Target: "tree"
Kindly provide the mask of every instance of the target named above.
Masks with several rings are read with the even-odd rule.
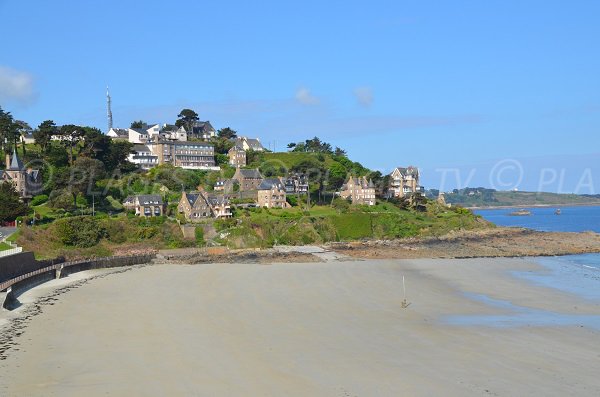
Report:
[[[83,142],[83,146],[80,151],[80,154],[92,158],[102,161],[106,164],[108,164],[106,161],[109,154],[112,141],[110,137],[102,133],[99,129],[91,127],[82,127],[83,135],[82,134]]]
[[[74,157],[73,150],[79,143],[84,134],[84,130],[79,126],[70,124],[68,125],[63,125],[60,129],[61,142],[63,146],[68,149],[69,159],[69,164],[73,166]]]
[[[347,155],[346,151],[336,146],[334,153],[335,156],[346,157]]]
[[[220,138],[229,139],[236,138],[237,136],[237,132],[234,130],[228,127],[224,127],[226,128],[219,129],[217,133],[217,136]]]
[[[74,208],[77,206],[76,198],[80,193],[85,196],[88,196],[92,194],[98,180],[104,178],[105,174],[105,169],[104,164],[100,161],[95,159],[84,157],[79,157],[74,163],[70,170],[70,175],[68,183],[68,186],[73,197]]]
[[[140,129],[147,125],[148,124],[141,120],[137,120],[139,121],[133,121],[130,126],[130,128],[134,129],[132,128]]]
[[[20,120],[15,120],[14,122],[18,135],[18,139],[19,139],[24,135],[32,131],[31,127],[30,126],[27,122]],[[26,145],[23,141],[22,146],[22,152],[24,158],[26,155]]]
[[[41,148],[44,153],[47,153],[49,147],[51,143],[52,136],[58,134],[58,129],[53,120],[47,120],[43,121],[33,133],[35,141]]]
[[[0,106],[0,136],[2,148],[5,153],[7,153],[11,151],[13,147],[16,147],[18,141],[19,135],[20,137],[18,126],[14,121],[13,117],[10,112],[5,112]]]
[[[19,216],[27,214],[28,208],[26,204],[22,202],[19,194],[12,183],[8,183],[0,183],[0,222],[13,221]]]
[[[227,154],[229,150],[234,144],[233,142],[228,139],[223,138],[219,137],[220,138],[214,138],[210,141],[213,143],[215,153],[226,154]]]
[[[138,167],[128,161],[128,157],[131,152],[133,148],[133,144],[127,141],[114,141],[110,143],[109,153],[105,157],[108,168],[110,170],[120,169],[125,171],[134,170]]]
[[[296,146],[297,144],[293,142],[289,143],[288,142],[287,148],[293,151],[293,150]]]
[[[199,120],[198,114],[191,109],[182,109],[178,115],[178,119],[175,123],[176,126],[179,127],[183,126],[188,133],[193,133],[192,129],[195,122]]]

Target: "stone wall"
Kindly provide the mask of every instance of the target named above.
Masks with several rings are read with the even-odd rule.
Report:
[[[43,266],[40,262],[36,261],[32,252],[24,252],[0,258],[0,283],[19,276],[42,268]]]
[[[61,268],[60,275],[60,279],[74,273],[87,270],[130,266],[140,264],[149,263],[156,255],[139,255],[137,256],[113,257],[101,258],[83,261],[62,263],[40,268],[39,263],[34,260],[38,267],[28,272],[21,273],[11,278],[22,278],[14,282],[7,282],[0,290],[4,290],[8,285],[12,289],[11,293],[4,295],[6,299],[2,306],[10,310],[19,305],[17,298],[21,293],[38,285],[56,278],[57,270]],[[33,274],[28,275],[26,274],[33,272]],[[13,267],[18,269],[18,266]]]

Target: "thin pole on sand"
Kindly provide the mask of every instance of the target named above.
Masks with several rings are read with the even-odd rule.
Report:
[[[405,278],[403,274],[402,278],[403,288],[403,300],[401,304],[402,309],[403,308],[407,308],[410,304],[406,299],[406,293]]]

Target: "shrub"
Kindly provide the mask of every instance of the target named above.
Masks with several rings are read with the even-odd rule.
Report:
[[[195,237],[196,245],[199,247],[201,247],[205,245],[204,234],[203,228],[201,226],[197,226],[195,229]]]
[[[34,196],[30,203],[31,206],[36,206],[40,205],[44,203],[48,200],[48,196],[44,194]]]
[[[105,230],[96,219],[88,216],[77,216],[56,220],[53,225],[57,235],[61,242],[66,245],[87,248],[96,245],[105,234]]]

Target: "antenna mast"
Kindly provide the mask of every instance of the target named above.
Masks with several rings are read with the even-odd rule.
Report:
[[[107,98],[107,110],[108,128],[108,132],[113,126],[113,122],[111,106],[111,99],[108,86],[107,87],[107,94],[106,92]]]

